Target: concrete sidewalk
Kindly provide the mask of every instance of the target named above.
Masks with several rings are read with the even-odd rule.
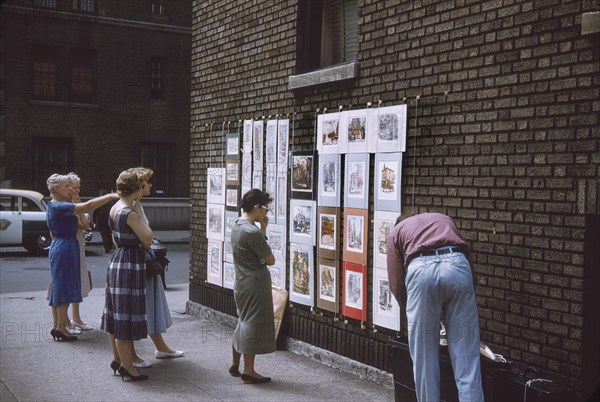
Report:
[[[139,356],[152,360],[154,367],[140,370],[151,377],[146,382],[123,382],[109,367],[112,357],[106,334],[96,329],[84,332],[76,342],[54,342],[49,334],[51,327],[51,312],[45,299],[46,291],[4,294],[0,298],[0,312],[2,331],[0,345],[0,401],[129,400],[151,401],[162,400],[222,400],[301,401],[394,400],[393,390],[330,367],[288,351],[280,351],[255,358],[257,371],[274,379],[270,384],[246,385],[238,378],[231,377],[227,372],[231,359],[231,340],[233,328],[185,314],[188,298],[188,284],[170,284],[167,295],[174,323],[164,337],[171,347],[185,351],[185,358],[158,360],[153,357],[154,347],[149,338],[135,343]],[[95,288],[81,305],[81,317],[98,328],[104,301],[103,291]]]

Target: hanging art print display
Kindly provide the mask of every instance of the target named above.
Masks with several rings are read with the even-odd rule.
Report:
[[[407,105],[394,105],[396,106],[382,107],[369,110],[369,129],[373,131],[373,135],[374,145],[372,149],[376,153],[387,152],[404,152],[406,147],[406,125]]]
[[[318,258],[317,281],[318,285],[317,290],[317,307],[324,310],[330,311],[335,313],[339,313],[339,261]]]
[[[369,183],[369,154],[366,153],[362,154],[347,154],[346,159],[344,186],[344,207],[368,209]]]
[[[271,266],[267,266],[270,273],[272,286],[281,289],[286,290],[286,265],[285,261],[281,260],[280,261],[276,260],[275,264]]]
[[[372,303],[373,309],[373,324],[383,327],[398,331],[400,330],[400,308],[395,298],[392,293],[390,288],[387,270],[386,268],[378,268],[374,268],[373,281]]]
[[[263,190],[263,159],[264,139],[263,134],[264,124],[262,120],[258,120],[253,122],[253,146],[252,151],[253,155],[252,182],[251,186],[258,189]]]
[[[224,237],[224,230],[225,224],[224,220],[225,212],[225,206],[221,204],[207,204],[206,210],[207,212],[206,222],[206,226],[207,238],[217,240],[223,241]]]
[[[226,235],[225,237],[224,235],[223,250],[223,260],[226,262],[233,263],[233,249],[230,236]]]
[[[401,196],[400,190],[402,170],[402,153],[378,153],[375,157],[375,183],[374,187],[375,205],[375,209],[385,211],[400,212]]]
[[[318,202],[320,206],[340,207],[341,179],[341,155],[337,154],[333,155],[320,155],[318,163],[319,168],[318,173]]]
[[[277,160],[278,172],[281,172],[287,174],[288,168],[289,139],[289,119],[282,119],[278,121],[277,148]]]
[[[295,243],[313,246],[315,245],[316,233],[316,203],[313,201],[292,199],[290,202],[290,243]]]
[[[287,202],[288,198],[287,189],[287,179],[285,175],[277,177],[277,190],[275,200],[275,220],[278,225],[287,225]]]
[[[374,215],[373,242],[373,266],[376,267],[387,268],[387,237],[395,225],[398,214],[394,212],[382,211],[375,210]]]
[[[218,168],[208,167],[207,170],[207,203],[225,204],[225,192],[226,172],[226,168]]]
[[[239,161],[237,160],[227,160],[226,165],[226,184],[229,185],[235,185],[235,186],[239,185]]]
[[[343,261],[346,261],[358,264],[365,265],[367,264],[368,221],[368,210],[349,208],[344,208],[344,238]]]
[[[240,138],[239,133],[228,133],[227,136],[226,155],[226,159],[230,160],[234,160],[239,158],[240,148]]]
[[[252,177],[253,171],[252,160],[252,156],[251,151],[246,152],[244,151],[242,155],[242,162],[240,178],[241,184],[241,197],[252,188]]]
[[[340,153],[367,153],[371,151],[372,136],[369,132],[368,127],[368,109],[356,110],[346,111],[342,113],[340,139]]]
[[[340,212],[339,208],[331,207],[323,207],[319,206],[317,216],[317,241],[318,251],[317,251],[319,258],[324,258],[333,260],[337,260],[339,257],[339,241],[340,237],[339,232],[340,218]]]
[[[340,113],[331,113],[327,114],[322,114],[317,117],[317,149],[320,154],[335,154],[339,153],[339,148],[338,144],[339,142],[340,120]]]
[[[291,179],[291,189],[293,198],[313,199],[314,177],[314,167],[315,155],[309,151],[297,151],[292,154]]]
[[[286,253],[286,231],[285,225],[268,225],[266,234],[268,239],[267,242],[271,249],[272,253],[275,258],[275,261],[285,261]]]
[[[239,190],[238,186],[228,186],[226,187],[225,198],[225,204],[228,210],[238,210],[239,200]]]
[[[220,286],[222,286],[222,278],[223,270],[222,272],[223,262],[222,256],[223,250],[223,243],[224,242],[210,239],[209,238],[207,246],[207,282]]]
[[[277,145],[278,147],[277,138],[277,120],[268,120],[266,126],[266,140],[265,161],[267,165],[276,165],[277,161]]]
[[[234,264],[230,262],[224,262],[223,267],[223,287],[229,289],[233,289],[235,280],[235,271]]]
[[[290,286],[289,293],[290,301],[309,306],[314,306],[314,266],[313,247],[308,245],[294,244],[290,246]]]
[[[366,299],[367,295],[367,269],[366,265],[362,265],[345,262],[343,264],[343,275],[342,298],[343,302],[342,313],[345,316],[366,322],[367,316],[367,311],[366,309],[367,303]]]

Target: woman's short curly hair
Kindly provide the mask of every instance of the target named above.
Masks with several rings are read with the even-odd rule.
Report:
[[[149,181],[153,175],[153,170],[149,168],[140,167],[136,167],[134,168],[130,168],[135,171],[141,179],[145,181]]]
[[[47,187],[50,192],[53,193],[54,188],[61,184],[62,182],[67,181],[68,181],[68,176],[66,175],[56,174],[56,173],[47,178]]]
[[[138,174],[135,168],[130,168],[120,173],[116,181],[116,185],[117,193],[121,196],[126,196],[131,194],[139,190],[142,186],[144,181]]]

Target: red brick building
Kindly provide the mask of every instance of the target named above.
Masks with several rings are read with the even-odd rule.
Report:
[[[519,364],[536,366],[542,375],[587,394],[597,386],[599,321],[597,312],[599,280],[600,106],[600,43],[598,30],[583,21],[599,9],[599,1],[551,0],[515,1],[379,1],[375,0],[251,2],[242,0],[222,2],[195,2],[193,17],[191,179],[192,229],[190,301],[235,316],[232,291],[206,282],[206,167],[219,164],[222,121],[236,131],[239,119],[260,119],[264,116],[289,116],[295,150],[313,150],[316,110],[371,107],[408,104],[408,141],[404,156],[403,207],[414,204],[421,211],[439,211],[454,217],[474,250],[482,338],[494,351]],[[373,332],[370,318],[365,322],[336,320],[332,313],[317,314],[298,304],[289,310],[282,327],[285,335],[384,370],[390,369],[386,347],[388,337],[397,335],[383,329]],[[211,131],[213,148],[206,149]],[[373,284],[369,278],[369,304]],[[374,218],[371,204],[369,220]]]
[[[101,189],[111,189],[119,172],[128,167],[143,165],[155,169],[154,186],[157,196],[187,197],[189,193],[189,117],[191,22],[191,3],[186,1],[104,0],[8,0],[2,2],[0,10],[1,49],[0,144],[0,181],[15,188],[25,188],[47,193],[45,180],[51,173],[75,171],[82,177],[82,196],[93,196]]]

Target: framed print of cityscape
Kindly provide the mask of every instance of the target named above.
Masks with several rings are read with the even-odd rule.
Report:
[[[339,257],[339,244],[340,235],[339,231],[340,223],[340,212],[339,208],[331,207],[323,207],[319,206],[317,209],[317,253],[319,257],[333,260],[337,260]]]
[[[390,289],[387,268],[381,268],[375,267],[373,277],[372,305],[373,311],[373,324],[383,327],[398,331],[400,330],[400,309],[398,304]]]
[[[369,153],[363,153],[361,154],[347,154],[345,160],[344,195],[344,207],[367,209],[369,208],[368,200],[369,194]]]
[[[222,257],[223,253],[223,242],[221,241],[209,239],[207,246],[207,282],[220,286],[222,286],[223,276],[223,261]]]
[[[316,143],[319,154],[339,154],[338,145],[339,140],[340,118],[341,113],[337,112],[336,113],[320,114],[317,118],[317,136]]]
[[[227,133],[226,155],[226,159],[229,160],[239,159],[240,148],[240,138],[239,133]]]
[[[309,245],[295,244],[290,244],[290,259],[289,263],[290,269],[289,277],[290,284],[289,295],[290,301],[309,306],[314,306],[314,255],[313,247]]]
[[[339,261],[319,258],[318,260],[317,273],[317,307],[324,310],[330,311],[334,313],[339,313],[340,308],[339,297]]]
[[[367,128],[369,122],[368,117],[368,109],[360,109],[358,110],[352,110],[343,112],[342,115],[340,135],[340,153],[369,153],[371,150],[372,135]]]
[[[286,255],[286,229],[285,225],[281,225],[269,224],[267,228],[266,234],[268,239],[267,242],[271,248],[272,253],[275,258],[275,261],[285,261]]]
[[[395,225],[395,222],[398,216],[398,213],[385,211],[380,211],[376,210],[374,213],[373,242],[373,266],[376,267],[387,268],[387,237]]]
[[[287,175],[288,167],[289,140],[289,119],[282,119],[278,121],[277,148],[277,161],[278,171]]]
[[[351,208],[344,208],[344,220],[343,261],[345,261],[363,265],[367,265],[368,220],[368,210]]]
[[[225,219],[225,206],[222,204],[207,204],[206,210],[207,212],[206,222],[206,226],[207,238],[217,240],[224,241]]]
[[[406,147],[406,126],[407,106],[405,105],[398,105],[378,108],[369,110],[369,129],[374,131],[373,138],[376,144],[373,148],[373,151],[378,153],[385,152],[404,152]]]
[[[227,160],[226,165],[226,185],[235,185],[235,186],[239,185],[239,169],[240,165],[239,160]]]
[[[342,311],[344,316],[363,321],[367,319],[367,281],[367,265],[354,264],[347,262],[343,262]]]
[[[239,206],[239,187],[237,186],[231,186],[227,185],[225,191],[225,204],[227,209],[230,210],[237,211]]]
[[[225,204],[225,192],[226,172],[226,168],[217,168],[209,167],[207,170],[207,203]]]
[[[341,181],[341,155],[337,154],[332,154],[330,155],[319,155],[318,166],[318,191],[317,198],[320,206],[340,207]]]
[[[375,156],[375,170],[374,187],[375,209],[383,211],[400,212],[401,196],[402,160],[402,153],[377,153]]]
[[[266,126],[266,134],[265,161],[267,165],[276,165],[277,161],[277,145],[278,147],[277,138],[277,120],[268,120]]]
[[[314,201],[293,199],[290,202],[290,224],[289,228],[290,232],[290,243],[295,243],[313,246],[315,245],[317,227],[316,220],[316,204]]]
[[[292,198],[313,199],[314,185],[314,166],[315,156],[313,152],[309,151],[297,151],[292,154],[291,173],[290,175]]]

